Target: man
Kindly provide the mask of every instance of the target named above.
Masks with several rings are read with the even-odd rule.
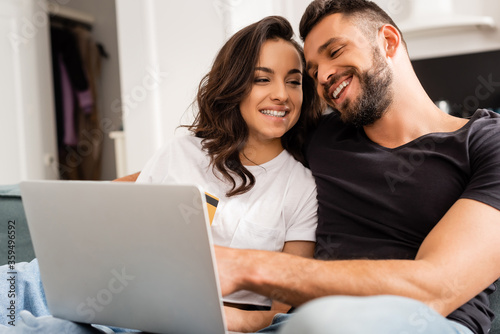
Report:
[[[495,288],[491,285],[500,275],[500,245],[497,241],[500,234],[500,116],[481,109],[469,120],[452,117],[439,110],[426,94],[414,73],[402,35],[394,22],[373,2],[361,0],[316,0],[310,4],[301,20],[300,31],[303,40],[308,72],[316,81],[318,93],[335,112],[324,117],[306,149],[309,164],[318,186],[319,220],[315,261],[279,253],[216,248],[223,295],[242,289],[254,291],[297,307],[318,297],[331,296],[308,303],[285,323],[283,333],[488,333],[493,315],[489,309],[487,295]]]

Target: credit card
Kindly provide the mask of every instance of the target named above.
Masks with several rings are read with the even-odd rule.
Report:
[[[219,201],[220,200],[216,197],[206,192],[205,191],[208,213],[209,217],[210,225],[212,224],[213,220]]]

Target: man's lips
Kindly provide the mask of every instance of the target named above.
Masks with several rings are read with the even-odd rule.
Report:
[[[353,78],[352,76],[349,77],[341,81],[337,81],[337,82],[341,82],[336,86],[332,85],[328,90],[328,97],[334,100],[339,98],[339,97],[341,93],[351,82]]]

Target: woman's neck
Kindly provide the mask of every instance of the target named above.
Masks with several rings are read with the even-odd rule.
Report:
[[[246,166],[259,165],[263,164],[270,161],[276,157],[283,151],[283,147],[281,143],[281,139],[277,138],[270,141],[262,142],[253,140],[249,140],[246,145],[244,149],[240,153],[240,159],[242,164]]]

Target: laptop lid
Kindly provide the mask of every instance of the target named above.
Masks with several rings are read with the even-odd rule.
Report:
[[[36,256],[39,262],[41,277],[50,311],[56,317],[79,322],[100,324],[161,333],[225,333],[225,321],[204,193],[197,186],[75,181],[25,181],[20,184],[23,202]]]

